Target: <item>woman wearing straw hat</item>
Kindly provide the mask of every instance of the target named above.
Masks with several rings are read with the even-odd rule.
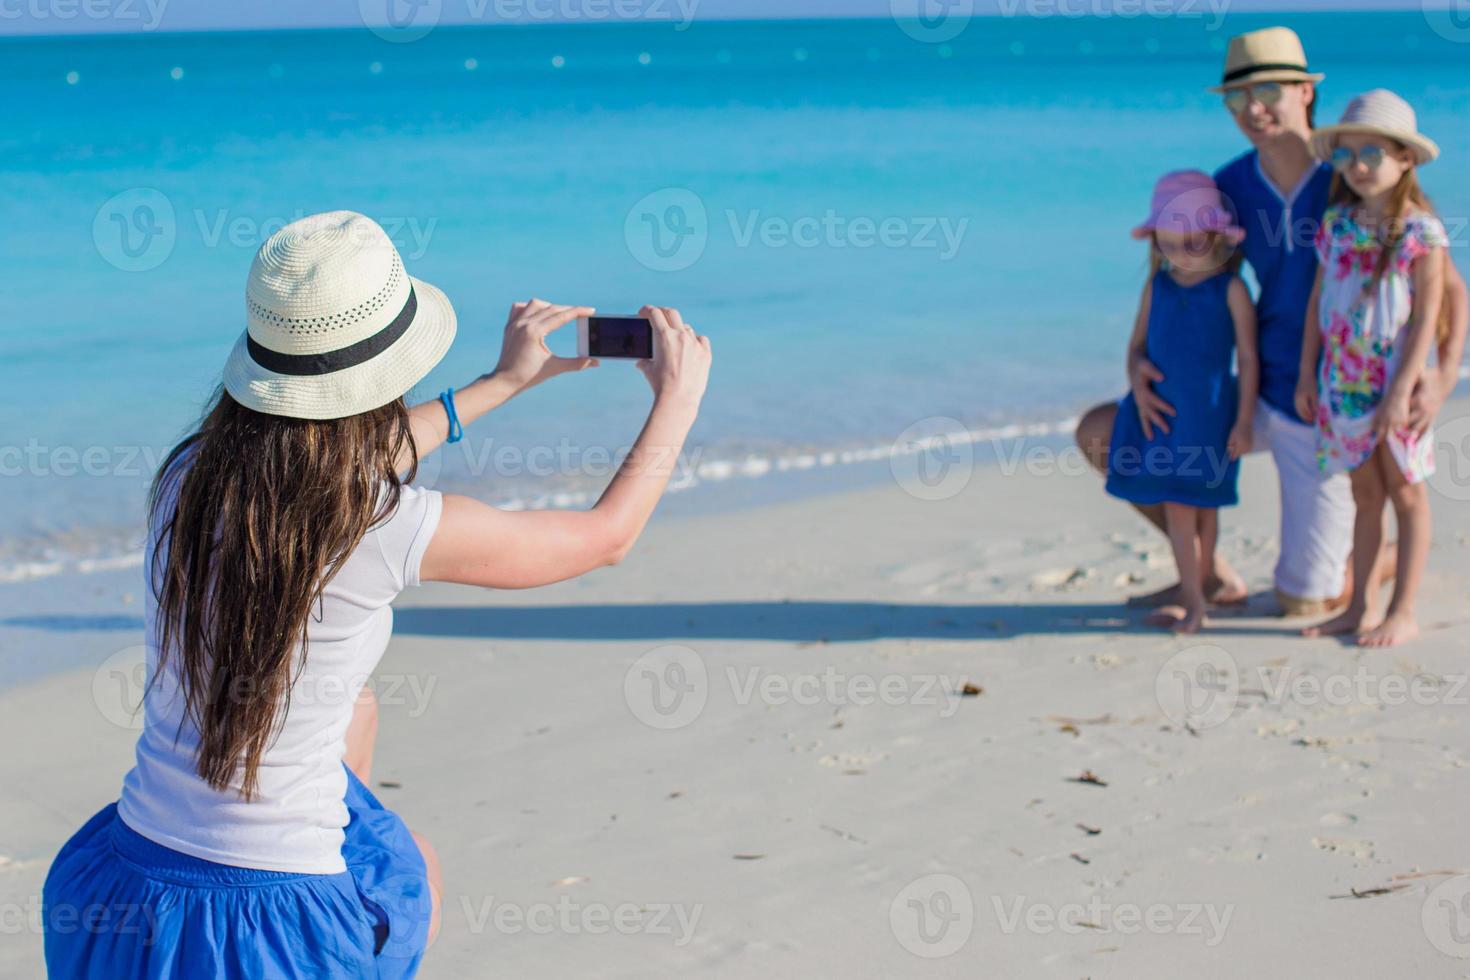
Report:
[[[1317,466],[1315,432],[1297,417],[1294,402],[1307,306],[1318,265],[1313,240],[1327,206],[1332,169],[1313,155],[1311,142],[1317,87],[1325,76],[1310,69],[1300,38],[1287,27],[1271,27],[1232,38],[1220,84],[1214,88],[1252,148],[1213,175],[1245,231],[1242,249],[1260,287],[1257,299],[1261,387],[1253,446],[1270,451],[1278,471],[1281,499],[1280,553],[1274,575],[1276,594],[1286,616],[1314,615],[1345,605],[1351,591],[1349,562],[1354,514],[1351,486],[1344,475],[1325,476]],[[1426,432],[1443,399],[1455,385],[1470,312],[1464,281],[1451,265],[1446,272],[1446,301],[1450,310],[1450,329],[1439,347],[1438,372],[1427,372],[1413,395],[1413,427]],[[1140,356],[1130,363],[1130,384],[1145,430],[1168,430],[1174,409],[1153,390],[1161,376],[1156,367]],[[1077,441],[1097,468],[1105,471],[1116,402],[1091,408],[1078,424]],[[1213,603],[1243,601],[1247,587],[1222,557],[1207,590]],[[1178,585],[1130,601],[1137,604],[1165,606],[1178,603]],[[1140,505],[1137,510],[1162,530],[1164,517],[1157,508]],[[1390,574],[1394,555],[1386,550],[1376,569]]]
[[[498,368],[438,401],[407,407],[403,396],[445,355],[456,332],[455,315],[442,291],[407,274],[396,249],[378,224],[357,213],[338,212],[303,218],[271,236],[258,252],[247,284],[247,327],[225,366],[224,380],[200,426],[165,459],[150,494],[144,727],[119,800],[96,813],[63,847],[50,869],[42,898],[47,966],[52,977],[411,977],[437,928],[441,887],[435,853],[369,792],[376,708],[364,685],[390,639],[393,599],[405,587],[433,580],[509,589],[545,585],[618,561],[632,547],[658,501],[700,403],[711,362],[710,345],[670,309],[644,308],[657,333],[653,360],[638,362],[655,395],[643,433],[595,507],[587,511],[501,512],[473,499],[410,486],[419,461],[483,413],[541,381],[596,362],[551,356],[546,334],[591,310],[533,301],[513,306]]]

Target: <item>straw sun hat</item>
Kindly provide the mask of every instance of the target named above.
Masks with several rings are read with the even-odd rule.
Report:
[[[1320,82],[1326,76],[1309,71],[1302,42],[1295,32],[1286,27],[1271,27],[1238,35],[1230,40],[1221,84],[1209,90],[1218,93],[1234,87],[1268,81],[1287,82]]]
[[[1314,129],[1312,137],[1312,150],[1319,159],[1328,160],[1336,146],[1337,137],[1344,134],[1378,135],[1397,141],[1413,152],[1419,165],[1432,161],[1440,154],[1436,142],[1418,132],[1416,114],[1407,101],[1387,89],[1374,89],[1357,96],[1350,102],[1339,123]]]
[[[307,419],[339,419],[380,407],[406,393],[433,368],[450,347],[456,331],[456,316],[446,296],[437,288],[409,276],[391,239],[374,220],[348,210],[314,215],[289,224],[271,236],[257,252],[246,286],[247,327],[231,352],[224,371],[224,387],[239,404],[263,413]]]

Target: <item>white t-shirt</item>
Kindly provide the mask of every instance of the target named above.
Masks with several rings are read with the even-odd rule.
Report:
[[[349,815],[344,800],[348,781],[343,766],[345,739],[356,699],[386,649],[392,627],[391,601],[406,587],[418,585],[421,558],[439,523],[443,496],[435,490],[404,486],[395,513],[369,531],[340,567],[308,621],[306,664],[291,690],[288,714],[278,738],[268,745],[258,772],[259,795],[248,804],[233,790],[221,792],[210,787],[195,771],[198,730],[186,720],[175,671],[179,657],[171,655],[164,675],[148,690],[144,706],[144,729],[137,743],[135,767],[127,774],[117,809],[122,820],[139,834],[176,851],[226,865],[287,872],[333,874],[346,870],[341,851]],[[147,676],[152,680],[157,664],[156,602],[151,581],[146,589]],[[159,527],[151,526],[144,568],[152,570]],[[172,513],[171,499],[157,509],[160,516]]]

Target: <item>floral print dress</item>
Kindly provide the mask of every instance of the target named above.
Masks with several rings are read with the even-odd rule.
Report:
[[[1382,248],[1374,232],[1359,224],[1350,210],[1335,206],[1327,209],[1315,241],[1323,272],[1318,316],[1323,349],[1318,371],[1319,403],[1317,419],[1318,462],[1322,472],[1333,473],[1355,469],[1369,459],[1376,445],[1372,424],[1377,410],[1399,368],[1413,305],[1412,263],[1436,247],[1447,246],[1444,226],[1431,214],[1415,213],[1406,218],[1404,233],[1390,265],[1375,289],[1372,282]],[[1389,449],[1409,483],[1418,483],[1434,472],[1433,433],[1418,437],[1406,429],[1388,436]]]

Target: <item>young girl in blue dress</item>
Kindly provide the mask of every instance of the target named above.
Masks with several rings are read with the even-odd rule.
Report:
[[[1162,504],[1181,581],[1181,606],[1161,612],[1160,621],[1179,633],[1196,633],[1205,622],[1204,580],[1213,573],[1219,507],[1237,504],[1238,459],[1250,449],[1258,384],[1255,310],[1248,290],[1238,275],[1240,260],[1234,249],[1245,233],[1232,222],[1212,178],[1200,171],[1179,171],[1165,175],[1156,183],[1150,216],[1132,235],[1150,241],[1150,277],[1142,296],[1129,346],[1129,378],[1137,367],[1150,379],[1153,399],[1167,418],[1153,425],[1139,409],[1134,392],[1121,402],[1110,442],[1107,491],[1134,504]]]

